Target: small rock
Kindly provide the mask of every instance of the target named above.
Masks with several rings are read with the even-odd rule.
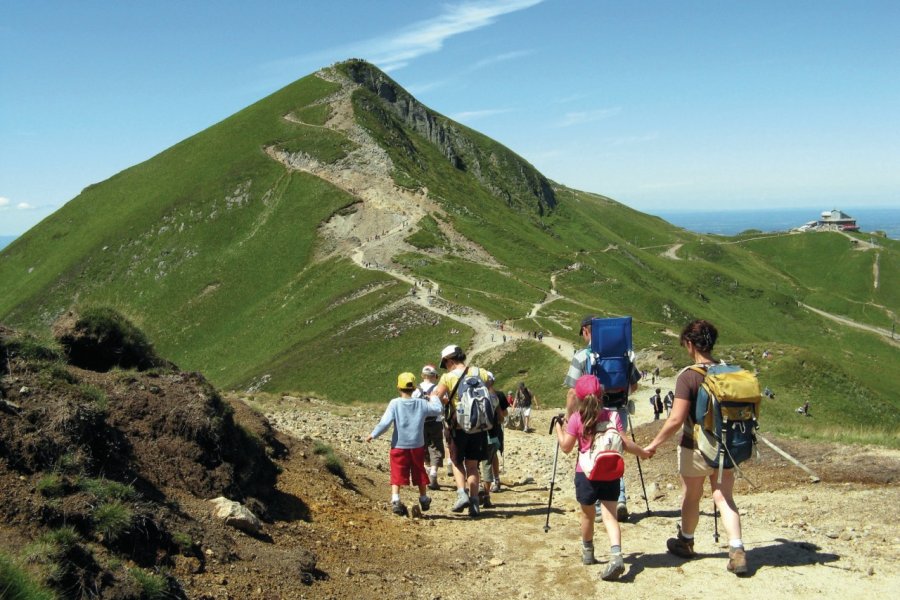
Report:
[[[489,561],[489,565],[493,567],[498,567],[504,564],[505,564],[503,559],[498,558],[494,558]]]
[[[347,567],[345,574],[347,576],[352,576],[353,573],[351,567]]]
[[[869,576],[873,576],[875,573],[874,567],[870,566],[867,570],[867,575]]]

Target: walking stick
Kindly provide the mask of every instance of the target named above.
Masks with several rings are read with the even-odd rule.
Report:
[[[719,542],[719,536],[717,524],[718,509],[713,498],[714,506],[714,542],[717,543]]]
[[[642,471],[640,458],[636,456],[640,479],[644,498],[647,510],[648,515],[652,514],[652,513],[649,507],[649,502],[646,490],[643,476]],[[633,442],[636,444],[636,439],[634,434],[633,425],[633,421],[630,414],[628,417],[628,421]]]
[[[555,479],[559,448],[559,441],[557,437],[557,441],[550,484],[550,491],[547,510],[546,522],[544,528],[544,532],[547,533],[550,528],[549,521],[552,501],[554,486],[555,488]],[[559,420],[560,416],[554,416],[551,420],[549,433],[553,433],[556,422]]]

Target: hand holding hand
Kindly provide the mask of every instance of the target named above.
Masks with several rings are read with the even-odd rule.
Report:
[[[372,435],[370,433],[366,438],[365,442],[371,442],[373,439]]]

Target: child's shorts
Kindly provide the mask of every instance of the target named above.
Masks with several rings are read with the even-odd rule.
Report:
[[[575,481],[576,498],[579,503],[583,505],[592,505],[599,501],[617,501],[619,497],[620,487],[620,479],[602,482],[589,480],[583,472],[575,472]]]
[[[424,447],[410,449],[392,448],[390,451],[390,481],[391,485],[405,486],[410,484],[415,485],[426,485],[430,482],[427,473],[424,467]]]

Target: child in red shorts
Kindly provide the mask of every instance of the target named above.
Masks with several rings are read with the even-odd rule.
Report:
[[[424,466],[424,420],[430,416],[439,416],[442,412],[442,406],[439,401],[431,399],[413,398],[412,394],[416,388],[416,378],[412,373],[404,372],[398,376],[397,386],[401,397],[392,399],[380,421],[366,438],[367,443],[382,434],[393,424],[390,455],[390,475],[392,512],[400,517],[407,514],[406,506],[400,501],[399,487],[411,484],[418,486],[420,495],[419,502],[422,512],[427,511],[430,507],[431,499],[426,493],[426,487],[430,480]]]

